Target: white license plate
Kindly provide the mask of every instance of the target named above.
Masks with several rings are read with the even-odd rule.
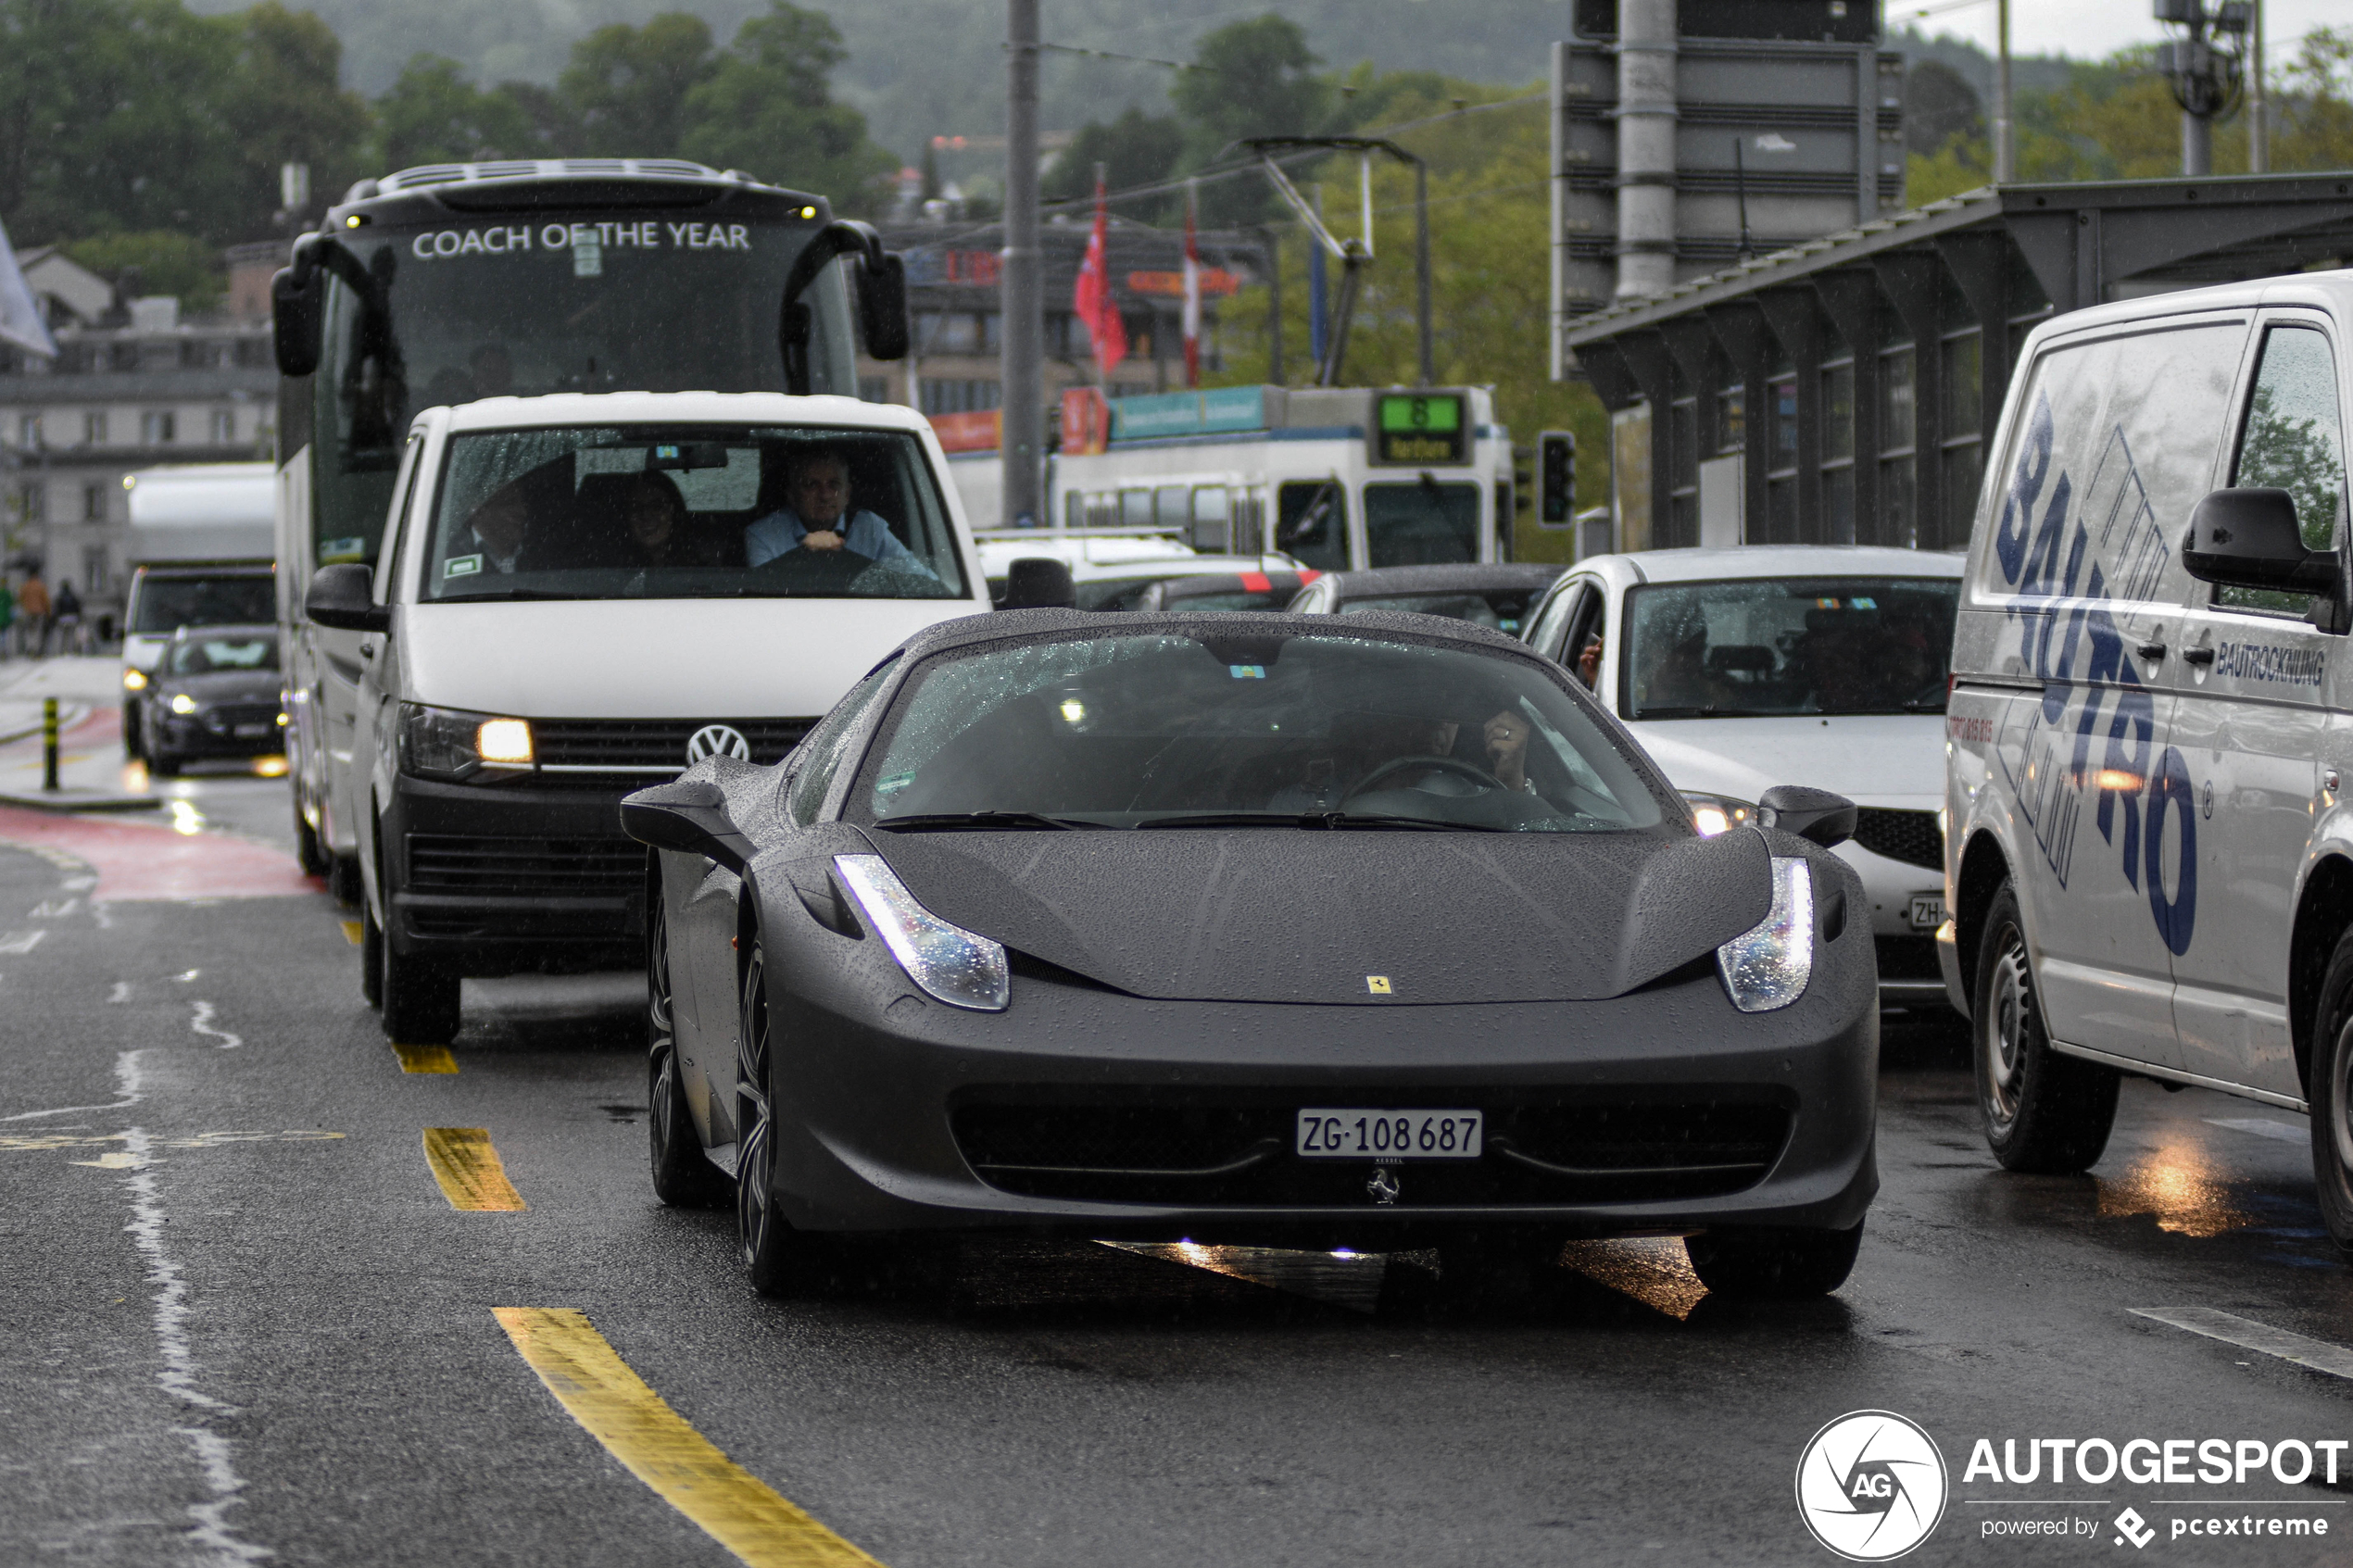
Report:
[[[1310,1108],[1298,1111],[1294,1154],[1302,1159],[1401,1160],[1476,1159],[1481,1157],[1482,1112],[1476,1110],[1383,1110],[1354,1108]]]
[[[1915,930],[1933,930],[1944,922],[1946,915],[1942,893],[1913,895],[1909,902],[1909,923]]]
[[[261,736],[268,734],[272,727],[265,723],[249,723],[233,726],[234,736],[242,738]]]

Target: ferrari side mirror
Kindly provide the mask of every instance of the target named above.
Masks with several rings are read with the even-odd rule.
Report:
[[[1776,828],[1826,847],[1832,847],[1854,836],[1859,813],[1853,801],[1829,791],[1796,785],[1778,785],[1765,791],[1757,803],[1763,825]]]

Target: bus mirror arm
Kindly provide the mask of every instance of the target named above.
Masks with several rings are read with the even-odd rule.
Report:
[[[798,257],[786,280],[780,303],[779,345],[784,359],[787,393],[806,395],[812,390],[806,354],[812,328],[809,307],[800,299],[827,265],[839,256],[853,255],[860,260],[858,303],[866,352],[875,359],[889,360],[904,358],[910,345],[903,258],[887,252],[877,231],[865,222],[837,219],[820,230]]]
[[[381,309],[381,286],[359,258],[330,234],[315,232],[302,236],[294,245],[289,266],[273,275],[271,285],[274,350],[281,374],[297,378],[315,372],[321,354],[325,299],[320,273],[322,270],[343,280],[371,310]]]

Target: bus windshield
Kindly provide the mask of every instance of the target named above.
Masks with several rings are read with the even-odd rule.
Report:
[[[781,596],[957,598],[966,592],[946,507],[916,437],[893,432],[682,425],[539,428],[460,433],[451,439],[419,597],[426,601]]]
[[[699,207],[652,212],[450,214],[440,228],[359,228],[337,238],[371,281],[365,296],[344,276],[333,281],[321,362],[311,384],[319,562],[372,559],[408,422],[422,408],[510,395],[637,390],[780,391],[786,385],[777,333],[783,289],[792,265],[820,226],[813,220],[712,221]],[[845,290],[830,276],[803,296],[812,307],[811,391],[856,395],[854,347]]]

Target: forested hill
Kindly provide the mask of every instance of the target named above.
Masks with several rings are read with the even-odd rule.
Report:
[[[1434,70],[1466,81],[1518,84],[1545,77],[1551,41],[1566,33],[1568,7],[1564,0],[1042,0],[1043,33],[1050,42],[1139,56],[1187,60],[1199,35],[1224,23],[1273,11],[1297,21],[1326,65],[1342,69],[1368,59],[1380,69]],[[1003,116],[1003,0],[800,0],[830,14],[850,55],[832,77],[835,96],[866,113],[873,140],[909,160],[933,134],[1001,135]],[[456,58],[478,84],[511,80],[552,83],[576,40],[610,21],[639,24],[660,12],[684,10],[701,16],[724,39],[766,0],[287,0],[293,8],[315,11],[343,40],[345,83],[372,96],[388,87],[412,55],[424,50]],[[1169,70],[1156,67],[1051,55],[1045,64],[1043,121],[1050,130],[1075,130],[1089,119],[1109,119],[1130,105],[1163,113]],[[248,0],[193,0],[191,9],[216,13],[242,8]]]

